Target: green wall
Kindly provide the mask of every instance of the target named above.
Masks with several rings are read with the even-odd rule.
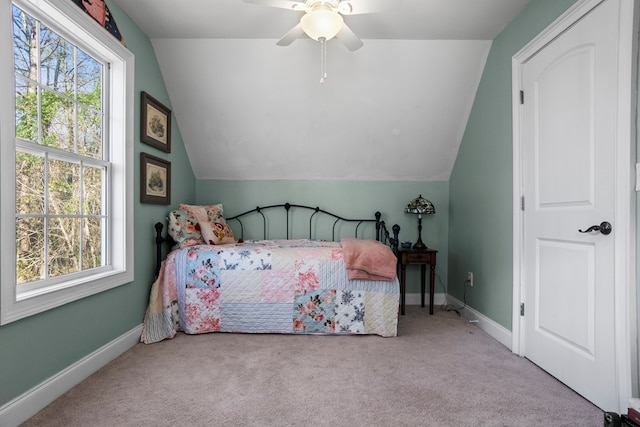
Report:
[[[466,299],[468,305],[510,330],[512,322],[512,289],[513,285],[512,240],[512,98],[511,59],[517,52],[573,4],[576,0],[534,0],[493,42],[478,90],[450,181],[449,244],[449,292],[461,300],[464,290],[464,281],[468,271],[474,272],[474,287],[467,290]]]
[[[372,217],[376,211],[380,211],[389,229],[396,223],[401,227],[400,241],[417,241],[417,217],[402,211],[410,201],[421,194],[433,203],[436,209],[436,214],[423,217],[423,240],[428,246],[438,250],[436,273],[441,277],[436,286],[436,292],[441,293],[447,281],[448,236],[449,184],[442,181],[430,182],[312,181],[246,181],[202,180],[197,182],[196,201],[203,204],[223,203],[225,214],[229,216],[261,206],[282,203],[287,203],[316,206],[343,217],[353,218]],[[407,276],[407,292],[419,292],[419,266],[409,266]],[[251,239],[262,236],[244,236]]]
[[[148,291],[153,278],[154,260],[153,222],[166,216],[169,207],[156,205],[140,205],[139,200],[139,155],[141,151],[170,160],[174,171],[172,188],[174,200],[193,202],[195,198],[195,181],[175,119],[173,120],[172,153],[168,154],[139,142],[139,105],[140,91],[146,91],[166,105],[171,106],[150,41],[130,19],[112,2],[107,1],[129,49],[135,54],[135,120],[136,126],[134,135],[135,153],[135,197],[134,202],[135,220],[135,280],[131,283],[0,327],[0,407],[133,328],[141,324],[148,297]]]

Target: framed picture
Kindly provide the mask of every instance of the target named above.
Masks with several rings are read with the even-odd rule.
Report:
[[[143,152],[140,157],[141,163],[141,177],[140,200],[143,203],[147,203],[167,205],[171,204],[171,162],[148,154]]]
[[[171,153],[171,110],[170,110],[148,94],[144,90],[141,94],[141,123],[140,127],[141,133],[141,141],[145,143],[168,153]]]

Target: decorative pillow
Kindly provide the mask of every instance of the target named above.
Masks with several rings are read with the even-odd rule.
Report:
[[[203,221],[199,223],[200,231],[204,242],[212,245],[216,245],[230,243],[236,243],[237,241],[232,230],[228,224],[224,222],[207,222]]]
[[[168,233],[176,243],[175,248],[181,248],[205,243],[197,226],[197,221],[192,221],[189,217],[188,211],[180,210],[174,210],[169,213],[169,224]]]
[[[180,204],[179,209],[187,212],[191,221],[195,224],[199,222],[217,222],[226,223],[223,213],[223,204],[205,205],[196,205]]]

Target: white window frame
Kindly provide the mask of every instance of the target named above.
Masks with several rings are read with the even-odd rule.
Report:
[[[0,186],[0,326],[133,281],[134,269],[133,221],[134,217],[134,161],[134,55],[115,38],[70,0],[0,0]],[[110,81],[105,87],[105,111],[109,128],[104,130],[109,140],[105,145],[112,166],[110,180],[107,185],[108,197],[107,206],[109,220],[106,253],[107,266],[94,274],[69,280],[31,292],[19,292],[16,285],[15,174],[15,97],[13,56],[12,3],[37,18],[44,17],[52,23],[56,23],[55,29],[58,34],[77,45],[88,45],[108,61]]]

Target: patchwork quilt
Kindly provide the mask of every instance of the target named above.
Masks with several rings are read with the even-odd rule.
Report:
[[[192,334],[219,332],[310,334],[375,334],[387,337],[397,335],[399,284],[397,277],[392,280],[351,280],[346,269],[343,250],[341,243],[301,239],[297,240],[265,240],[215,246],[203,245],[188,247],[171,252],[163,263],[159,276],[152,287],[141,340],[150,343],[173,337],[177,330]]]

